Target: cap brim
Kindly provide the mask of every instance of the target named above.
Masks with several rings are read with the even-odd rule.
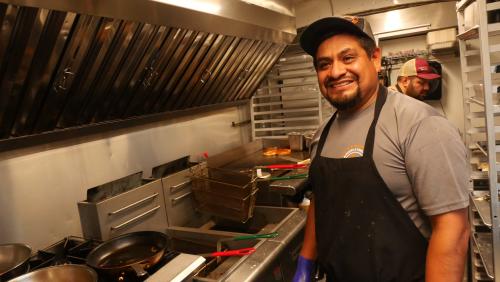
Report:
[[[417,77],[424,79],[430,80],[438,78],[442,77],[441,76],[437,74],[433,73],[421,73],[416,75],[419,76]]]
[[[357,35],[358,36],[362,36],[374,40],[371,38],[361,30],[355,25],[346,19],[334,17],[324,18],[315,22],[308,26],[301,36],[300,40],[300,44],[304,51],[310,55],[314,57],[316,53],[318,46],[326,39],[336,34],[344,34],[344,33]]]

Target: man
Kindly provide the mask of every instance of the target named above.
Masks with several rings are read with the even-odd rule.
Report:
[[[430,88],[430,81],[439,78],[440,76],[434,72],[425,59],[417,57],[408,61],[404,63],[400,71],[400,73],[397,79],[397,84],[389,88],[392,90],[397,91],[422,101],[428,93]]]
[[[377,74],[381,67],[381,51],[376,46],[369,25],[360,17],[331,17],[316,21],[303,32],[300,41],[302,48],[313,57],[321,93],[339,111],[317,131],[312,150],[309,178],[314,194],[308,214],[304,242],[299,258],[294,281],[309,281],[315,259],[326,273],[328,281],[429,281],[461,281],[467,252],[469,233],[467,217],[468,195],[467,191],[468,173],[465,149],[457,130],[431,107],[407,96],[389,90],[378,83]]]

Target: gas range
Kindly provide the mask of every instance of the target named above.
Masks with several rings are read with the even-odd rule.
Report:
[[[165,281],[181,281],[190,276],[192,272],[202,265],[205,260],[203,257],[174,251],[167,251],[159,262],[155,265],[146,270],[149,274],[144,278],[139,277],[132,272],[123,273],[117,277],[104,276],[99,273],[98,282],[119,281],[129,281],[133,282],[140,281],[154,282]],[[94,248],[98,246],[101,242],[97,240],[89,240],[79,237],[73,236],[69,236],[42,250],[40,250],[29,259],[30,272],[44,267],[66,264],[86,264],[86,257]]]

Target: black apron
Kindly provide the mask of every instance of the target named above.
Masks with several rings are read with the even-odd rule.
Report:
[[[423,236],[379,175],[372,157],[373,151],[376,125],[387,95],[387,88],[379,86],[375,107],[375,114],[366,139],[363,157],[335,159],[321,156],[323,147],[336,114],[332,117],[322,132],[316,151],[316,155],[311,164],[309,177],[313,187],[315,206],[315,219],[318,261],[320,265],[326,273],[328,281],[360,281],[364,282],[373,281],[385,282],[392,281],[408,282],[413,281],[425,281],[425,264],[427,241]]]

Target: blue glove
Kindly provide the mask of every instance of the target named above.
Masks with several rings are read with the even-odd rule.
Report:
[[[294,276],[292,281],[295,282],[309,282],[311,281],[312,271],[314,271],[314,261],[312,260],[307,259],[302,256],[299,256],[298,259],[297,268]]]

